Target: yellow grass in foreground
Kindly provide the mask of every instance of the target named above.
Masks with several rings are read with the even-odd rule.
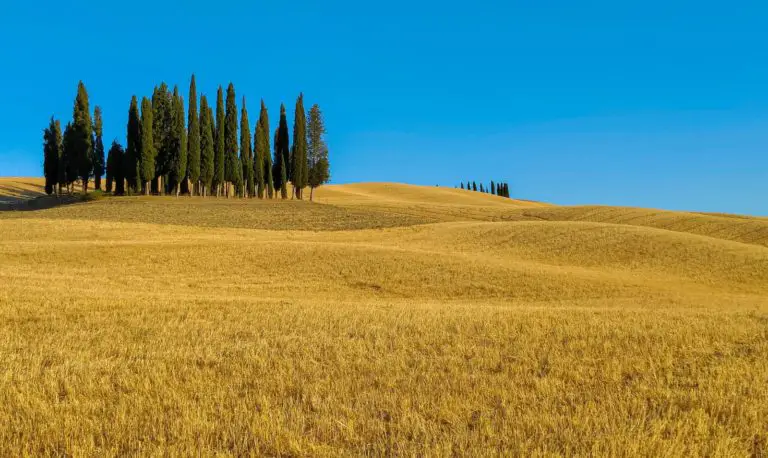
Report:
[[[37,211],[0,213],[0,455],[294,455],[301,456],[386,455],[611,454],[745,456],[763,454],[768,446],[768,256],[761,219],[603,207],[553,207],[452,190],[391,185],[349,185],[320,189],[317,204],[162,198],[116,198]],[[301,223],[312,231],[281,230]]]

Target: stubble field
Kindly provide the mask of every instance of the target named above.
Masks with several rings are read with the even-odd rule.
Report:
[[[227,455],[350,456],[369,455],[651,455],[766,456],[768,434],[768,218],[609,207],[560,207],[452,189],[386,184],[356,184],[320,188],[315,203],[161,197],[120,197],[37,210],[0,212],[0,456]],[[0,179],[0,198],[10,202],[40,193],[40,179]]]

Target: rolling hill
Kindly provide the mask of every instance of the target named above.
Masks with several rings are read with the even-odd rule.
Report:
[[[178,197],[112,197],[31,211],[0,211],[0,354],[4,363],[0,391],[0,454],[66,454],[89,455],[176,453],[337,456],[378,455],[620,454],[727,455],[761,454],[768,446],[768,395],[762,387],[768,373],[768,219],[600,206],[567,207],[507,199],[462,190],[384,183],[320,187],[315,203]],[[0,179],[0,194],[7,202],[38,197],[40,179]]]

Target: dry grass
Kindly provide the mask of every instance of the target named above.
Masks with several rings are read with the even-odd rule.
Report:
[[[0,215],[0,455],[296,455],[300,456],[399,455],[758,455],[768,448],[768,249],[742,234],[743,218],[666,212],[654,219],[635,209],[571,209],[471,195],[451,207],[449,190],[388,185],[353,185],[320,190],[320,204],[211,202],[194,199],[112,199],[39,211]],[[290,222],[329,232],[277,230]],[[683,224],[690,215],[707,219],[699,226]],[[188,226],[170,223],[186,214]],[[443,222],[411,225],[432,218]]]

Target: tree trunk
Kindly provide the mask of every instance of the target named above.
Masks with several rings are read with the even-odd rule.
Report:
[[[313,195],[314,187],[310,187],[310,201],[313,201]]]
[[[87,180],[83,180],[82,183],[82,189],[84,194],[87,194],[88,188],[88,184]]]

